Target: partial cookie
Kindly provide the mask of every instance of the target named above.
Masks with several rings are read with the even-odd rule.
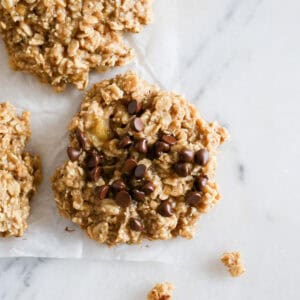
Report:
[[[29,113],[25,112],[19,117],[16,112],[14,107],[6,102],[0,105],[0,237],[21,236],[27,227],[27,219],[29,215],[30,207],[29,203],[41,180],[41,176],[40,161],[39,157],[23,151],[26,142],[30,135]]]
[[[240,252],[226,252],[228,253],[224,253],[221,258],[222,263],[228,268],[228,270],[233,277],[237,277],[241,275],[245,272],[245,268],[242,260]]]
[[[148,293],[147,300],[171,300],[173,293],[173,292],[175,288],[173,284],[168,282],[164,282],[166,283],[157,284],[154,286],[152,290]]]
[[[201,118],[196,109],[181,96],[171,92],[162,91],[139,78],[133,73],[129,72],[110,80],[106,80],[97,84],[86,94],[79,112],[70,123],[70,144],[68,150],[69,160],[61,167],[57,169],[53,179],[53,188],[57,205],[60,213],[82,227],[92,239],[111,245],[122,243],[136,244],[143,239],[170,239],[178,236],[193,238],[196,222],[203,213],[216,204],[220,197],[215,179],[217,147],[227,139],[227,131],[216,123],[208,123]]]
[[[72,83],[79,89],[85,89],[88,83],[89,71],[94,70],[103,71],[111,67],[123,65],[133,58],[133,50],[123,42],[121,31],[139,32],[143,26],[151,21],[151,0],[128,0],[124,1],[106,0],[29,0],[0,0],[0,32],[3,37],[9,54],[11,66],[17,70],[30,72],[38,76],[40,80],[54,86],[57,91],[63,90],[68,83]]]

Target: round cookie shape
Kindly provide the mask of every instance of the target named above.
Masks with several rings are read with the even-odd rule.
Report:
[[[200,215],[216,204],[220,197],[215,179],[217,147],[227,139],[227,131],[216,123],[208,123],[202,119],[196,109],[181,96],[171,92],[163,91],[140,78],[131,71],[110,80],[106,80],[94,85],[84,98],[80,110],[74,117],[69,125],[70,139],[69,149],[74,149],[65,164],[57,169],[53,179],[53,188],[58,209],[61,214],[82,227],[90,238],[110,246],[123,243],[136,244],[144,239],[153,240],[158,239],[165,240],[180,236],[187,238],[193,238],[196,223]]]

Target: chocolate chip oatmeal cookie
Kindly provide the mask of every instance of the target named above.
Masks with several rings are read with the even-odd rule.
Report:
[[[39,157],[23,151],[30,134],[29,113],[25,112],[19,117],[16,112],[14,107],[6,102],[0,105],[0,237],[21,236],[27,227],[27,220],[30,209],[29,202],[41,180],[40,160]]]
[[[220,197],[215,179],[217,147],[227,139],[227,131],[216,123],[208,123],[201,118],[196,109],[181,96],[171,92],[162,91],[139,78],[132,71],[111,80],[106,80],[97,84],[86,94],[79,112],[72,120],[69,127],[70,133],[70,144],[67,150],[69,160],[61,167],[57,169],[53,179],[53,188],[57,205],[60,213],[82,227],[92,239],[111,245],[122,243],[136,244],[143,239],[169,239],[179,236],[192,239],[197,219],[217,202]]]
[[[133,56],[133,50],[124,43],[121,32],[139,32],[143,26],[151,21],[151,0],[127,0],[123,1],[105,0],[0,0],[0,30],[7,48],[11,65],[14,69],[33,73],[39,77],[41,81],[48,83],[54,86],[57,91],[63,90],[68,83],[72,83],[79,89],[86,89],[90,70],[104,71],[109,68],[126,64]]]

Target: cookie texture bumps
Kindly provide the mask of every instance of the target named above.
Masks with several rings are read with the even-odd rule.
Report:
[[[223,254],[221,258],[221,262],[227,267],[232,277],[237,277],[241,275],[245,272],[245,269],[240,252],[227,252]]]
[[[147,300],[170,300],[172,299],[172,295],[175,288],[173,284],[168,282],[166,282],[164,283],[156,284],[150,292],[148,293]]]
[[[163,91],[141,79],[131,71],[113,79],[103,81],[93,86],[84,98],[79,112],[72,120],[69,126],[70,136],[70,143],[67,151],[69,159],[63,166],[57,169],[53,179],[53,188],[58,209],[62,215],[68,218],[85,230],[90,238],[109,245],[124,243],[135,244],[144,239],[154,240],[158,239],[165,240],[180,236],[187,238],[193,238],[196,222],[203,213],[216,204],[220,197],[215,179],[217,147],[227,139],[227,131],[216,123],[208,123],[201,118],[196,109],[181,96],[171,92]]]
[[[7,48],[11,65],[14,69],[33,73],[43,82],[51,84],[58,91],[63,90],[68,83],[72,83],[79,89],[86,89],[90,70],[104,71],[111,67],[124,65],[133,58],[133,50],[123,41],[122,32],[138,32],[151,21],[151,0],[68,0],[0,0],[0,30]]]
[[[2,103],[0,106],[0,237],[21,236],[27,227],[27,219],[29,215],[30,207],[29,202],[41,180],[41,176],[40,161],[39,157],[24,151],[25,145],[31,133],[29,119],[30,114],[26,111],[20,116],[18,116],[13,106],[7,103]]]

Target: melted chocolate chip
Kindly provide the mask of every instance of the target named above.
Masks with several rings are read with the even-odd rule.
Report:
[[[74,148],[70,147],[67,148],[67,153],[70,160],[73,162],[79,159],[79,158],[81,154],[81,150],[78,150]]]
[[[98,187],[97,191],[99,199],[101,200],[105,199],[109,191],[109,186],[107,185],[103,185],[99,187]]]
[[[142,187],[142,191],[147,195],[151,194],[154,190],[154,185],[151,181],[147,181]]]
[[[145,194],[144,192],[137,189],[133,189],[135,190],[132,190],[132,195],[133,199],[139,202],[142,202],[145,198]]]
[[[169,152],[170,148],[170,145],[164,142],[159,141],[154,144],[155,153],[158,157],[159,156],[163,153]]]
[[[98,166],[94,167],[96,168],[90,169],[89,169],[86,171],[89,179],[95,182],[100,178],[101,172],[101,168]]]
[[[192,163],[194,160],[194,151],[190,150],[182,150],[179,154],[179,160],[182,162],[188,162]]]
[[[128,112],[128,113],[133,115],[139,113],[142,109],[142,103],[139,102],[135,100],[131,100],[133,101],[130,101],[127,108]]]
[[[135,148],[139,153],[146,154],[148,151],[147,140],[145,139],[143,139],[139,141],[135,144]]]
[[[131,197],[129,193],[128,192],[123,190],[123,191],[118,192],[115,197],[115,202],[120,206],[124,208],[128,207],[129,206],[131,201]]]
[[[116,192],[118,192],[126,189],[126,185],[122,180],[118,179],[119,180],[115,180],[111,185],[111,188]]]
[[[165,217],[171,217],[173,214],[174,213],[171,205],[168,201],[164,201],[159,205],[157,210],[159,214]]]
[[[135,218],[130,218],[129,223],[130,228],[134,231],[142,232],[144,228],[140,220]]]
[[[177,141],[175,137],[172,135],[164,134],[163,136],[162,134],[161,140],[166,143],[170,145],[174,145]]]
[[[131,174],[135,169],[137,165],[136,161],[133,159],[127,159],[124,164],[123,167],[123,172],[127,174]]]
[[[208,163],[209,159],[209,153],[207,149],[202,149],[198,151],[195,154],[195,162],[200,165],[203,166],[204,166]]]
[[[177,163],[174,167],[176,173],[181,177],[185,177],[189,175],[191,171],[191,167],[190,166],[188,163]]]
[[[102,157],[97,151],[93,150],[94,151],[89,152],[86,160],[86,165],[88,168],[92,168],[100,164],[100,163],[102,159]]]
[[[136,117],[132,120],[131,125],[132,129],[135,131],[139,132],[143,130],[144,128],[144,124],[142,120],[140,118]]]
[[[84,149],[86,148],[87,139],[84,133],[79,129],[77,129],[75,133],[76,135],[77,140],[81,148]]]
[[[135,169],[134,174],[137,179],[141,179],[145,177],[146,173],[146,166],[142,164],[138,165]]]
[[[119,143],[119,147],[121,148],[125,148],[129,147],[132,143],[132,141],[130,137],[129,136],[126,136],[122,137],[122,138]]]
[[[189,205],[195,206],[201,202],[201,194],[197,192],[193,192],[192,191],[188,192],[185,196],[185,199],[186,203],[191,204]]]
[[[198,191],[202,191],[205,187],[207,184],[208,180],[208,176],[207,175],[203,175],[195,179],[195,189]]]

